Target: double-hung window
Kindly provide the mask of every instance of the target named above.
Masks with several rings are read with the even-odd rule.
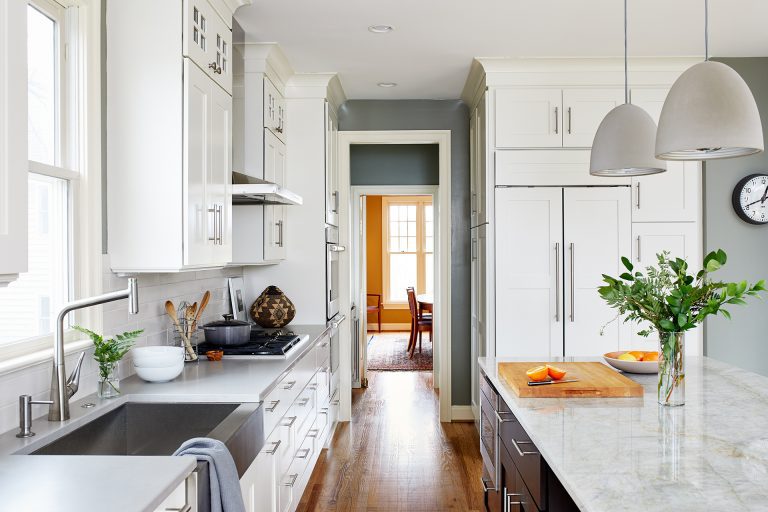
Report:
[[[433,294],[434,286],[434,224],[432,196],[386,196],[382,198],[383,242],[383,275],[384,303],[390,305],[407,305],[406,287],[414,287],[417,294]]]
[[[27,7],[28,119],[28,271],[0,291],[0,346],[46,338],[53,332],[57,312],[73,295],[73,263],[74,237],[73,212],[79,181],[77,150],[77,103],[69,47],[71,33],[66,8],[52,0],[32,0]]]

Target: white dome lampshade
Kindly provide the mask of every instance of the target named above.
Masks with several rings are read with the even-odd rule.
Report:
[[[719,62],[705,61],[691,67],[680,76],[671,89],[664,103],[659,122],[656,139],[655,154],[657,158],[665,160],[706,160],[744,156],[760,152],[764,149],[762,125],[756,102],[748,86],[737,72],[728,66]]]
[[[650,115],[644,110],[636,105],[625,103],[609,112],[598,127],[593,143],[590,162],[590,174],[595,176],[612,177],[636,176],[660,173],[666,171],[666,163],[653,157],[656,137],[656,125]]]

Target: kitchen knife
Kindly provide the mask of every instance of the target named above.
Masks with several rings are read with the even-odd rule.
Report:
[[[565,380],[553,380],[536,382],[530,381],[528,383],[529,386],[535,386],[542,385],[555,384],[573,382],[578,382],[578,379],[569,379]]]

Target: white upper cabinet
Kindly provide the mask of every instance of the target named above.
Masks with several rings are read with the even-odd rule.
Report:
[[[231,95],[232,93],[232,32],[224,21],[206,0],[183,0],[183,55],[190,58],[194,62]]]
[[[619,89],[573,89],[563,89],[563,147],[591,147],[597,130],[604,117],[613,109],[624,102],[624,91]]]
[[[182,38],[186,27],[182,3],[147,0],[109,0],[107,7],[107,74],[110,78],[107,83],[107,173],[108,242],[112,269],[117,272],[171,272],[224,266],[231,261],[232,243],[231,184],[232,98],[206,68],[202,68],[193,58],[184,57]],[[202,29],[204,11],[206,31],[214,30],[210,44],[216,46],[215,24],[218,14],[204,9],[208,3],[198,3],[198,22]],[[142,37],[136,38],[135,26],[142,26]]]
[[[0,287],[17,278],[19,274],[27,271],[27,178],[27,81],[26,22],[27,2],[20,0],[5,0],[0,19],[0,110],[0,248]]]
[[[337,159],[337,145],[338,127],[336,117],[333,111],[326,100],[324,109],[326,122],[325,137],[325,174],[326,182],[325,187],[326,223],[331,225],[338,226],[339,196],[339,182]]]
[[[591,147],[594,136],[601,121],[608,112],[623,102],[624,97],[623,90],[610,88],[574,88],[564,89],[556,88],[514,89],[503,88],[495,90],[495,148],[528,148]]]
[[[488,222],[488,180],[486,134],[486,105],[484,95],[472,113],[470,122],[471,146],[471,226],[474,227]]]
[[[264,205],[264,260],[271,261],[285,259],[286,255],[286,206],[280,205]],[[282,186],[286,186],[286,146],[270,130],[265,130],[264,179]]]
[[[681,162],[667,161],[667,172],[654,175],[633,178],[633,222],[696,222],[700,217],[702,198],[702,175],[700,162]],[[632,89],[632,103],[646,110],[657,124],[668,89]]]
[[[495,94],[495,147],[500,148],[553,147],[562,147],[562,89],[535,88],[537,89],[496,89]]]
[[[269,79],[265,76],[264,81],[263,101],[264,111],[264,127],[268,129],[276,135],[280,140],[285,141],[286,102],[283,96]]]

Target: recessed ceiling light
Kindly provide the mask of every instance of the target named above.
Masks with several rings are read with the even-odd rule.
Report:
[[[386,88],[392,88],[397,86],[397,83],[391,82],[380,82],[377,84],[379,87]]]
[[[393,31],[393,27],[388,25],[372,25],[368,27],[368,30],[373,33],[388,33],[392,31]]]

